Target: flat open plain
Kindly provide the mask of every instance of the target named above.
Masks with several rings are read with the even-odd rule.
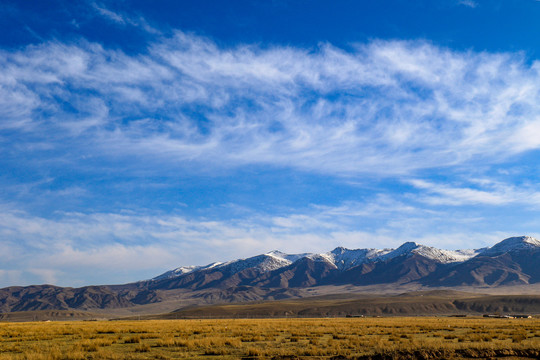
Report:
[[[433,317],[385,317],[381,318],[255,319],[107,321],[93,321],[0,323],[0,359],[276,359],[402,359],[469,358],[484,359],[497,357],[510,359],[525,358],[538,358],[540,354],[540,319],[500,319]]]

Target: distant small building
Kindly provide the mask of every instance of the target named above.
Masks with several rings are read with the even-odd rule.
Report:
[[[483,317],[486,318],[513,318],[513,317],[509,315],[493,314],[484,314]]]
[[[531,315],[523,314],[513,314],[509,315],[493,314],[484,314],[483,317],[488,318],[500,318],[511,319],[515,319],[532,318],[532,316]]]
[[[523,314],[513,314],[515,315],[510,315],[514,318],[532,318],[532,316],[531,315]]]

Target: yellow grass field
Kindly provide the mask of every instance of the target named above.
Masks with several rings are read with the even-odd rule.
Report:
[[[540,319],[515,319],[390,317],[384,318],[275,319],[181,320],[40,322],[24,323],[0,323],[0,359],[329,359],[472,358],[509,357],[514,358],[538,358],[540,354]]]

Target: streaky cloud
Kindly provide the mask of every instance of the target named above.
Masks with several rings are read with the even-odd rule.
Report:
[[[413,174],[417,171],[442,167],[471,166],[478,162],[495,164],[525,152],[538,149],[540,142],[533,134],[540,125],[538,62],[526,63],[523,54],[459,52],[421,41],[372,41],[348,51],[323,43],[317,50],[278,46],[239,45],[227,48],[219,46],[209,39],[177,31],[174,36],[158,38],[143,54],[131,55],[83,41],[78,44],[51,42],[1,54],[0,61],[4,70],[0,82],[5,93],[2,128],[16,129],[18,143],[49,142],[60,149],[66,140],[91,149],[94,156],[113,161],[109,155],[156,159],[161,165],[176,167],[198,161],[217,168],[262,164],[344,176],[367,174],[386,176]]]

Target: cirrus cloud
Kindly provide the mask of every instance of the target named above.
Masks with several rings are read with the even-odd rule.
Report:
[[[60,150],[67,142],[106,160],[118,157],[152,158],[176,166],[193,162],[204,162],[213,167],[236,167],[248,164],[263,164],[341,175],[374,174],[388,176],[413,173],[423,169],[469,165],[478,162],[497,163],[515,155],[538,148],[540,144],[534,130],[540,127],[540,79],[538,62],[529,63],[520,54],[456,52],[424,42],[404,41],[378,41],[356,46],[349,52],[326,43],[315,49],[245,45],[223,49],[208,39],[176,31],[175,36],[158,40],[142,54],[129,55],[88,42],[77,44],[47,43],[0,55],[3,70],[0,80],[1,91],[11,94],[3,111],[2,128],[15,130],[18,143],[46,142]],[[5,137],[1,146],[11,146]]]

